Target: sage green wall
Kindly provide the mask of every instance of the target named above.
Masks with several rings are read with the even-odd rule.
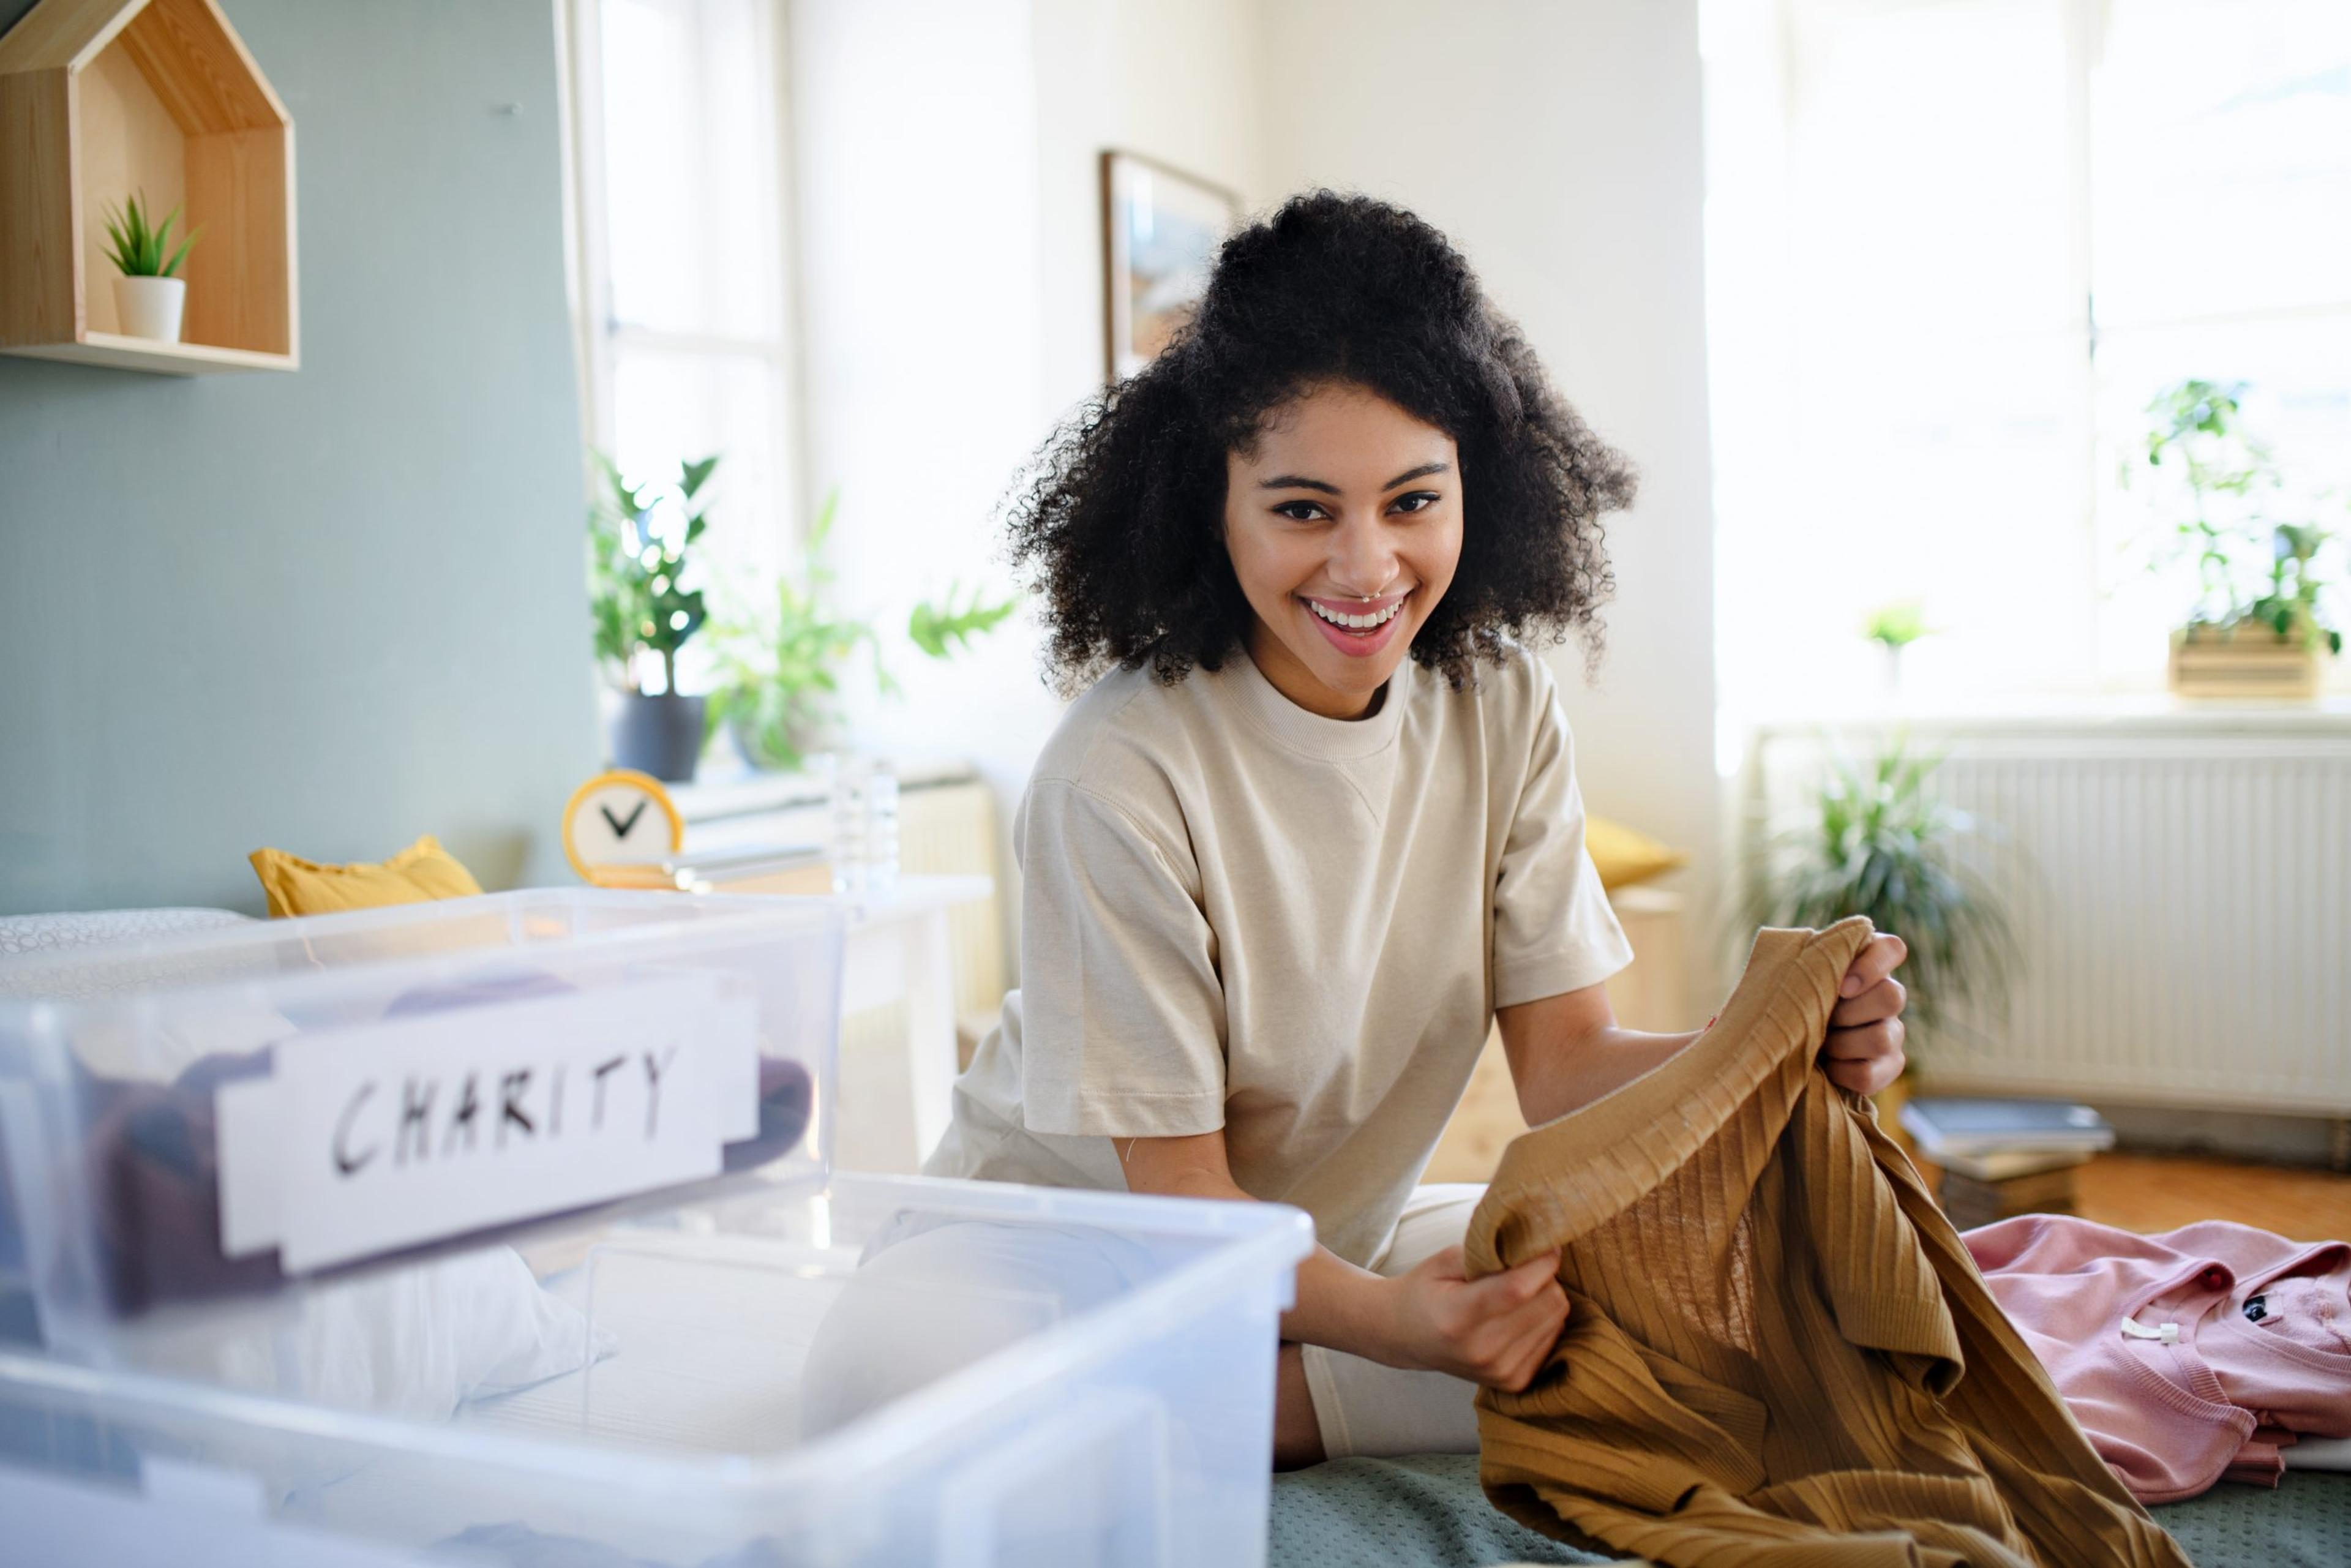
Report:
[[[433,831],[492,886],[569,878],[554,839],[560,805],[599,760],[581,567],[580,441],[564,282],[555,44],[549,0],[224,0],[225,9],[297,123],[302,367],[298,372],[179,379],[0,357],[0,914],[182,903],[262,907],[246,854],[265,843],[319,860],[375,859]],[[0,25],[28,7],[0,0]]]

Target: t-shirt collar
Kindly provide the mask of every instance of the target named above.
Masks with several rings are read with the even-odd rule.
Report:
[[[1407,658],[1384,688],[1377,710],[1367,717],[1350,721],[1316,715],[1289,699],[1265,677],[1245,648],[1237,649],[1216,675],[1231,685],[1249,716],[1279,742],[1307,756],[1334,761],[1355,760],[1374,756],[1393,744],[1400,729],[1405,694],[1418,666]]]

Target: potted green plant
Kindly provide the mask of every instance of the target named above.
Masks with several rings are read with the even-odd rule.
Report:
[[[1888,695],[1898,695],[1901,683],[1902,656],[1907,646],[1929,633],[1922,601],[1915,599],[1889,602],[1870,612],[1865,618],[1862,628],[1864,638],[1878,643],[1884,652]]]
[[[837,512],[838,493],[828,497],[802,546],[798,565],[778,580],[772,603],[753,615],[723,622],[716,627],[720,681],[709,706],[709,725],[727,731],[747,763],[757,769],[794,769],[814,754],[839,747],[841,673],[861,646],[870,655],[875,685],[886,695],[900,689],[885,664],[882,638],[872,621],[838,612],[832,605],[833,575],[825,555]],[[953,584],[940,601],[919,601],[909,612],[907,639],[927,657],[948,660],[1008,618],[1019,606],[1016,598],[989,602],[976,589],[967,595]]]
[[[607,716],[612,762],[669,782],[692,779],[705,734],[705,698],[678,691],[677,654],[706,620],[704,591],[684,586],[692,566],[688,554],[707,529],[706,509],[696,501],[718,463],[717,455],[682,464],[675,481],[631,485],[610,458],[598,455],[605,491],[591,503],[588,517],[590,604],[596,653],[614,688]],[[647,691],[648,665],[658,662],[661,690]]]
[[[182,210],[176,205],[152,226],[141,192],[105,212],[104,220],[110,237],[108,255],[120,272],[113,284],[119,327],[125,335],[177,342],[181,338],[186,284],[179,273],[202,229],[191,230],[172,249],[170,233]]]
[[[778,577],[772,605],[751,616],[725,621],[716,628],[719,680],[709,707],[708,723],[726,729],[747,763],[757,769],[790,769],[831,746],[838,716],[839,670],[861,644],[870,650],[876,682],[886,689],[893,684],[881,658],[879,641],[870,622],[833,613],[831,603],[833,575],[824,555],[837,509],[837,493],[829,496],[802,545],[797,568]]]
[[[2188,622],[2172,634],[2170,684],[2182,695],[2315,697],[2323,683],[2327,660],[2342,649],[2342,632],[2328,623],[2320,598],[2327,584],[2320,561],[2342,536],[2312,522],[2278,522],[2264,505],[2285,489],[2272,451],[2245,430],[2241,403],[2247,384],[2189,379],[2165,388],[2147,404],[2150,423],[2123,474],[2126,484],[2142,466],[2157,489],[2157,507],[2168,524],[2149,550],[2149,569],[2163,573],[2193,558],[2199,591]]]
[[[1910,952],[1900,974],[1910,996],[1905,1016],[1916,1043],[1950,1024],[1955,1009],[1972,999],[2000,1007],[2013,958],[2012,937],[1993,892],[1964,857],[1966,843],[1989,832],[1984,823],[1939,801],[1931,785],[1941,758],[1917,755],[1899,734],[1866,763],[1834,755],[1802,822],[1756,837],[1747,870],[1747,916],[1750,925],[1819,927],[1857,914],[1904,939]]]

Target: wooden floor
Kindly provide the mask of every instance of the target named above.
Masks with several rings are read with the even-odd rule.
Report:
[[[2295,1239],[2314,1241],[2351,1238],[2351,1175],[2303,1167],[2273,1166],[2197,1156],[2144,1155],[2115,1151],[2094,1159],[2077,1175],[2077,1203],[2083,1217],[2124,1229],[2155,1233],[2209,1218],[2232,1220]]]
[[[2077,1212],[2097,1222],[2139,1232],[2160,1232],[2203,1218],[2231,1219],[2301,1241],[2351,1238],[2351,1176],[2319,1169],[2257,1165],[2201,1156],[2174,1156],[2116,1152],[2100,1155],[2080,1169],[2077,1179]],[[1524,1130],[1499,1044],[1490,1042],[1423,1179],[1433,1182],[1489,1180],[1504,1146]],[[1932,1181],[1937,1173],[1922,1161],[1921,1171]]]

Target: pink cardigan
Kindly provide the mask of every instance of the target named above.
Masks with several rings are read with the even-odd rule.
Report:
[[[2282,1448],[2299,1434],[2351,1437],[2351,1243],[2302,1244],[2232,1222],[2205,1221],[2157,1236],[2142,1236],[2064,1216],[2025,1216],[1967,1232],[1962,1238],[2002,1308],[2023,1333],[2100,1454],[2142,1502],[2166,1502],[2199,1495],[2221,1478],[2275,1486]]]

